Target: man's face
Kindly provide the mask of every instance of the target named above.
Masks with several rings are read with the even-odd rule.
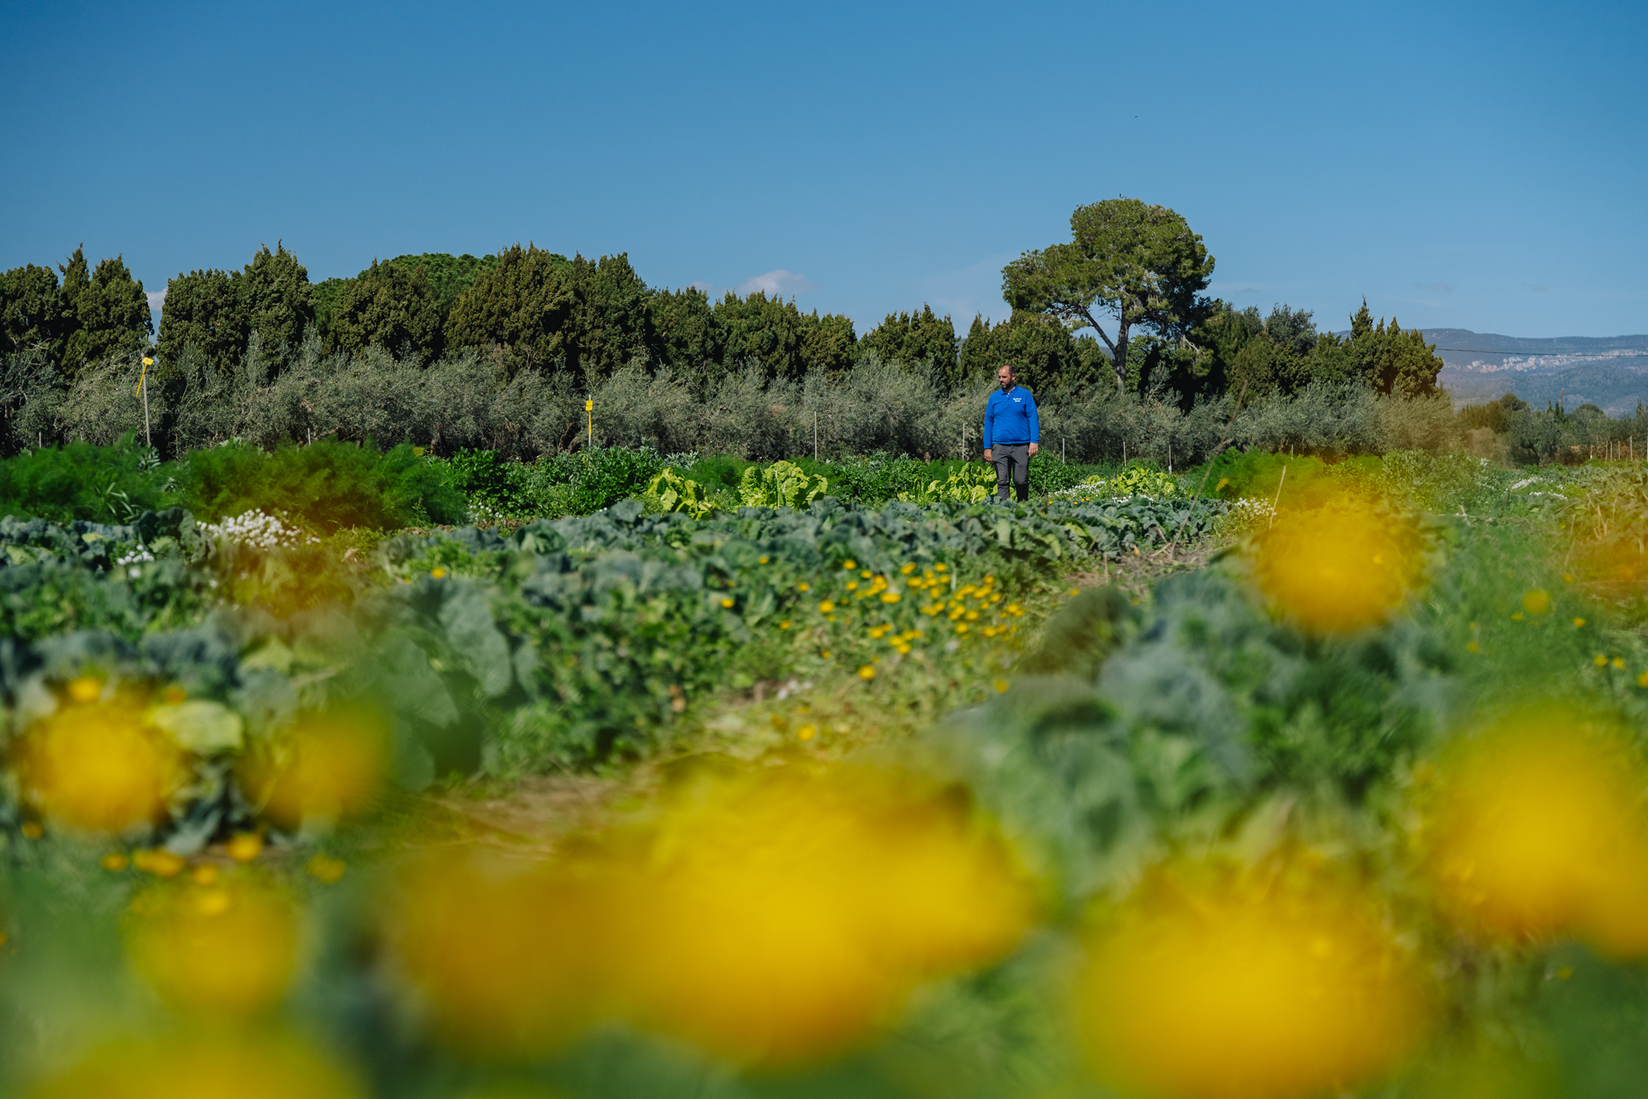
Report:
[[[998,372],[998,381],[1003,392],[1010,390],[1014,383],[1014,374],[1009,366],[1003,365]]]

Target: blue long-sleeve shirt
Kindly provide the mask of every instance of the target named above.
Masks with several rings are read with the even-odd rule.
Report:
[[[1035,402],[1031,392],[1020,386],[1015,386],[1005,393],[999,388],[993,391],[987,402],[982,435],[983,445],[987,450],[995,445],[1019,445],[1039,442],[1039,421]]]

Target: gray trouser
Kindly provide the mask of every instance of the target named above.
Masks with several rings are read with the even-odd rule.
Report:
[[[1028,486],[1027,482],[1029,453],[1027,444],[1007,445],[996,444],[992,448],[993,461],[997,476],[997,499],[1009,500],[1009,482],[1013,485],[1017,499],[1023,501],[1028,499]]]

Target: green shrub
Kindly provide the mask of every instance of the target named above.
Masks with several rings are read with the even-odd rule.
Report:
[[[234,443],[190,455],[183,476],[187,505],[203,520],[214,520],[256,510],[299,518],[327,533],[346,527],[393,529],[422,523],[461,523],[467,514],[462,494],[446,480],[442,470],[405,443],[382,455],[370,442],[362,447],[328,438],[306,447],[284,446],[271,453]]]
[[[1112,498],[1125,498],[1140,495],[1153,498],[1178,496],[1182,493],[1176,478],[1159,470],[1143,464],[1130,464],[1110,478],[1097,474],[1090,476],[1081,484],[1092,487],[1094,491]]]
[[[696,519],[705,518],[715,510],[715,506],[708,498],[702,485],[672,469],[666,468],[654,477],[642,498],[650,513],[682,512]]]
[[[571,500],[574,512],[588,515],[628,497],[640,495],[649,483],[663,468],[663,457],[649,446],[636,449],[620,447],[604,447],[586,450],[570,459],[575,463],[582,463],[572,483],[574,488]]]
[[[751,466],[744,471],[739,488],[740,503],[745,506],[802,508],[828,493],[829,481],[821,475],[809,475],[798,466],[788,461],[776,461],[765,467]]]
[[[940,503],[981,503],[995,493],[997,479],[993,467],[968,464],[953,469],[944,481],[932,480],[922,489],[916,492],[901,493],[898,499],[919,504]]]
[[[533,514],[533,495],[525,467],[521,463],[506,461],[495,451],[461,448],[448,459],[431,459],[432,463],[442,469],[447,483],[461,492],[468,499],[470,518],[475,519],[492,519]]]
[[[44,518],[58,523],[79,520],[99,522],[129,522],[144,511],[164,509],[177,501],[166,489],[173,469],[158,462],[150,449],[138,446],[130,433],[113,446],[98,446],[87,443],[71,443],[61,447],[47,447],[0,460],[0,515]]]

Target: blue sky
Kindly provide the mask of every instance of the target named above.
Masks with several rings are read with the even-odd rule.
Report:
[[[120,252],[151,292],[184,269],[244,265],[260,243],[284,239],[319,281],[407,251],[489,252],[519,240],[569,254],[626,253],[650,285],[778,289],[806,309],[848,313],[862,333],[889,311],[931,304],[965,328],[975,312],[1001,317],[1000,267],[1023,250],[1066,239],[1073,207],[1120,194],[1170,206],[1185,216],[1218,260],[1213,291],[1241,306],[1286,302],[1339,329],[1360,301],[1408,326],[1452,326],[1524,336],[1648,333],[1648,6],[1640,3],[838,4],[20,4],[0,3],[0,115],[7,165],[0,175],[0,267],[59,261],[82,240],[91,259]]]

